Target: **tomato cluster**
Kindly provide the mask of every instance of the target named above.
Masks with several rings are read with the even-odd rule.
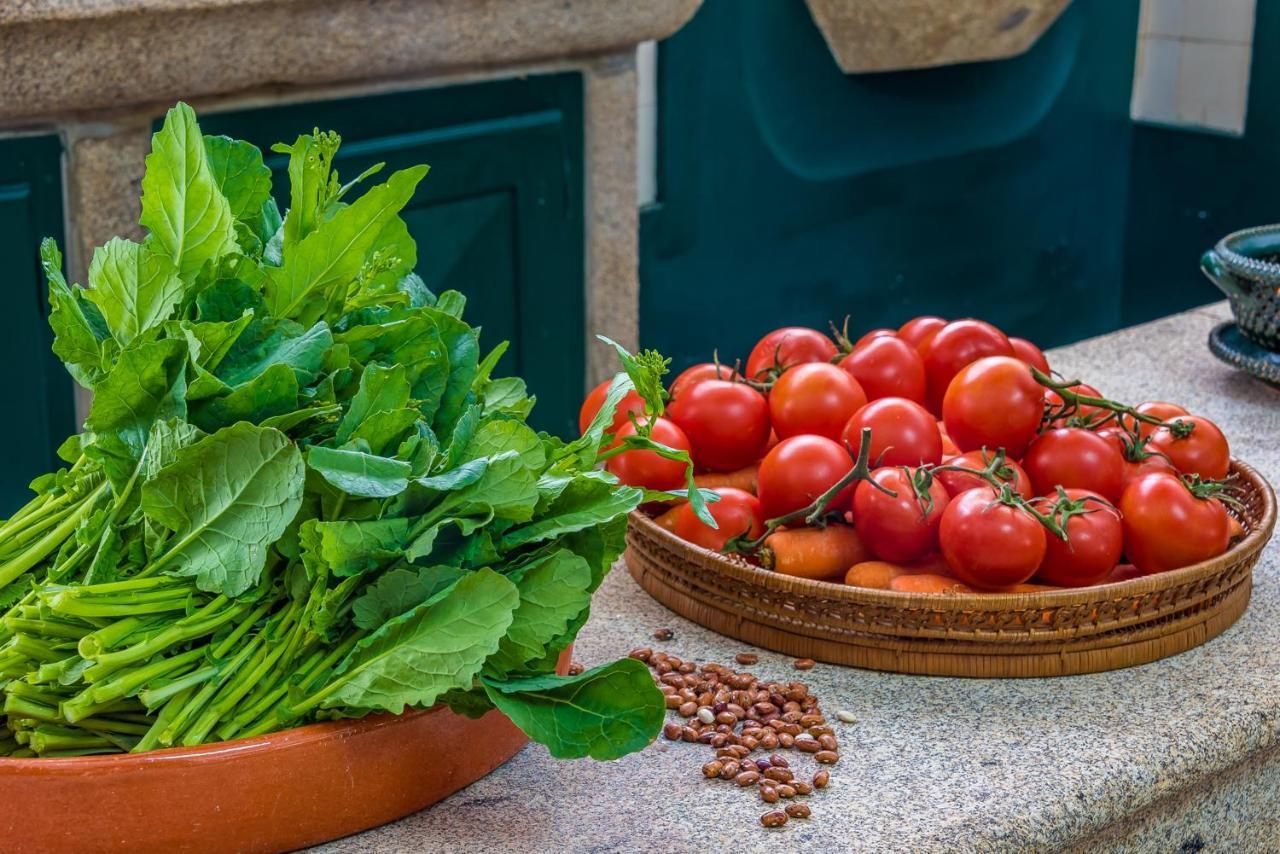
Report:
[[[664,416],[647,425],[642,401],[632,393],[618,404],[612,430],[619,439],[646,423],[651,439],[689,453],[698,473],[694,481],[720,496],[709,508],[717,526],[708,525],[683,501],[659,516],[659,522],[687,541],[712,550],[734,549],[780,573],[918,593],[1088,586],[1178,568],[1221,554],[1242,530],[1228,510],[1230,454],[1227,439],[1213,422],[1170,403],[1153,401],[1130,407],[1105,399],[1093,386],[1057,381],[1040,349],[981,320],[917,317],[896,330],[875,329],[855,341],[796,326],[772,331],[758,342],[743,365],[697,364],[675,377]],[[623,483],[671,491],[683,485],[683,464],[642,449],[609,456],[606,465]],[[591,391],[579,419],[585,429],[606,398],[608,382]]]

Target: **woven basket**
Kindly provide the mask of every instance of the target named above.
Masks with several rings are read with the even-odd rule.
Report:
[[[1275,493],[1252,467],[1233,460],[1243,507],[1231,511],[1241,522],[1247,534],[1220,557],[1180,569],[1109,585],[1025,594],[929,595],[865,589],[780,575],[683,541],[639,512],[632,513],[626,558],[631,574],[650,595],[680,615],[720,633],[766,649],[837,664],[914,674],[979,677],[1045,677],[1118,669],[1174,655],[1212,639],[1231,625],[1245,609],[1251,592],[1253,568],[1276,523]]]

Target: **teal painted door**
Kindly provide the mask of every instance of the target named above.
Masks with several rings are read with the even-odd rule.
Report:
[[[583,201],[582,81],[579,74],[560,74],[447,88],[201,116],[203,130],[248,139],[267,152],[271,145],[317,127],[339,131],[344,140],[337,165],[343,176],[353,177],[370,164],[385,160],[384,174],[420,162],[432,167],[404,218],[418,245],[418,271],[435,292],[453,287],[468,296],[467,319],[482,328],[482,345],[487,349],[503,339],[512,343],[497,373],[523,376],[538,402],[531,421],[539,428],[564,435],[573,434],[585,371]],[[281,208],[287,204],[286,160],[268,153]]]
[[[854,331],[899,324],[912,315],[981,316],[1048,346],[1114,329],[1122,318],[1123,252],[1131,130],[1128,114],[1138,3],[1075,0],[1030,51],[1014,59],[907,72],[853,75],[841,73],[803,3],[707,0],[690,23],[660,47],[658,200],[641,217],[641,340],[673,357],[675,369],[710,356],[744,356],[763,331],[786,323],[825,327],[849,314]]]
[[[29,497],[28,484],[32,479],[58,465],[54,450],[75,427],[72,381],[51,352],[52,335],[47,324],[47,299],[38,257],[38,242],[47,235],[63,240],[61,173],[61,143],[55,136],[0,139],[0,269],[4,269],[4,287],[0,313],[0,365],[4,366],[5,397],[9,401],[0,431],[4,462],[0,469],[0,514],[8,515]]]

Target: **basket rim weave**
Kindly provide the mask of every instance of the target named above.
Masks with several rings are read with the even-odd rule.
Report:
[[[1270,484],[1251,466],[1233,457],[1230,472],[1260,495],[1262,505],[1259,522],[1250,528],[1243,538],[1217,557],[1181,568],[1114,583],[1027,593],[998,593],[978,592],[959,595],[913,593],[857,587],[834,581],[813,580],[779,574],[687,542],[659,525],[639,509],[631,512],[630,523],[644,530],[642,534],[657,541],[686,560],[714,569],[745,584],[803,597],[819,597],[865,606],[876,606],[906,610],[921,609],[933,611],[1022,610],[1094,604],[1101,601],[1154,594],[1179,585],[1216,576],[1262,548],[1271,536],[1276,523],[1276,498]]]

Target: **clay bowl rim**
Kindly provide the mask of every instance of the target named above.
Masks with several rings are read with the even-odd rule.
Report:
[[[643,526],[644,534],[691,560],[757,586],[794,595],[842,600],[860,604],[939,611],[956,611],[1032,609],[1091,604],[1118,597],[1146,595],[1166,590],[1181,583],[1217,575],[1225,568],[1262,549],[1271,537],[1277,518],[1276,496],[1269,482],[1253,467],[1236,458],[1231,459],[1231,473],[1238,474],[1262,500],[1257,523],[1243,538],[1216,557],[1180,568],[1119,582],[1028,593],[978,591],[971,595],[959,596],[914,593],[853,587],[839,582],[784,576],[684,541],[639,510],[631,512],[631,523]]]
[[[105,766],[127,766],[142,767],[159,763],[198,763],[210,761],[229,761],[254,752],[303,748],[324,742],[349,739],[382,727],[402,725],[422,716],[449,711],[445,705],[439,704],[426,709],[409,709],[400,714],[380,712],[357,718],[314,722],[261,735],[188,747],[168,747],[137,753],[106,754],[76,757],[0,757],[0,777],[18,774],[74,776],[89,771],[99,771]]]

